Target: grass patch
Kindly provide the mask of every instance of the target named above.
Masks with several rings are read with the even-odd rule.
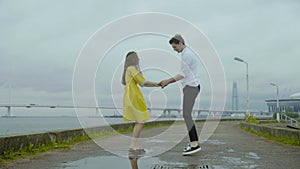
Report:
[[[85,141],[90,140],[90,137],[86,135],[87,136],[81,136],[77,137],[74,139],[69,141],[59,142],[50,142],[52,143],[45,145],[46,144],[37,145],[39,146],[34,146],[34,144],[30,144],[28,147],[24,147],[22,146],[16,151],[11,150],[11,151],[4,152],[4,153],[0,158],[0,166],[2,166],[14,160],[20,159],[24,158],[28,156],[32,156],[38,153],[40,153],[58,149],[69,149],[76,143]]]
[[[259,122],[251,113],[250,115],[246,114],[245,117],[245,122],[253,124],[259,124]]]
[[[272,136],[266,133],[259,132],[245,128],[240,125],[240,128],[250,133],[254,134],[258,136],[261,136],[273,141],[280,142],[285,144],[290,145],[300,146],[300,140],[297,139],[285,138]]]
[[[93,133],[88,135],[75,137],[74,139],[62,142],[53,142],[47,145],[43,144],[36,146],[35,147],[32,143],[27,147],[22,147],[18,149],[20,150],[14,151],[12,150],[4,153],[0,158],[0,166],[4,166],[11,162],[15,160],[24,158],[29,156],[33,156],[39,153],[55,150],[62,149],[68,149],[72,148],[74,144],[81,142],[87,141],[93,139],[97,139],[115,135],[119,133],[125,133],[132,132],[133,130],[134,124],[126,128],[119,128],[114,130],[102,132],[100,133]],[[181,122],[167,123],[165,122],[159,123],[160,122],[153,124],[148,124],[146,123],[143,128],[144,129],[149,129],[159,127],[169,126],[175,124],[181,124]]]

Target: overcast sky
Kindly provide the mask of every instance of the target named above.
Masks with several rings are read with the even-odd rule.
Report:
[[[122,0],[116,1],[80,0],[0,0],[0,104],[9,103],[9,85],[11,80],[12,88],[12,104],[33,104],[72,105],[72,79],[75,63],[81,49],[89,38],[100,28],[110,22],[124,16],[145,12],[160,12],[174,15],[183,18],[198,27],[210,40],[216,49],[224,67],[227,85],[227,95],[226,108],[231,109],[231,95],[233,82],[237,82],[240,108],[245,109],[246,86],[245,64],[234,61],[233,57],[237,56],[248,62],[249,67],[251,110],[266,110],[264,99],[276,98],[276,88],[269,85],[270,81],[279,85],[281,98],[288,98],[291,94],[300,92],[299,66],[300,60],[300,21],[300,0],[271,0],[267,1],[255,0],[226,0],[222,1],[182,0],[160,0],[142,1]],[[113,68],[108,67],[107,71],[114,71],[128,50],[142,51],[143,48],[154,47],[158,48],[162,44],[164,50],[168,50],[177,56],[168,45],[168,38],[146,36],[134,41],[124,41],[107,55],[108,59],[113,57],[111,64]],[[96,93],[98,100],[103,105],[113,105],[109,93],[111,82],[106,83],[98,86],[105,86],[96,88]],[[209,85],[204,69],[202,82],[203,86],[200,101],[200,107],[209,108]],[[167,104],[173,107],[180,105],[180,98],[173,94]],[[98,73],[96,79],[109,79],[112,73]],[[161,90],[154,90],[151,97],[158,98],[162,96]],[[145,72],[145,76],[157,81],[165,75],[154,77],[149,73]],[[164,92],[179,93],[174,85]],[[147,96],[151,90],[143,89]],[[142,57],[141,66],[146,65]],[[98,69],[105,70],[105,66]]]

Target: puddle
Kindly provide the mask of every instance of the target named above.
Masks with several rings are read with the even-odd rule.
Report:
[[[216,162],[209,160],[202,161],[202,164],[199,160],[199,164],[192,164],[177,162],[174,158],[174,162],[166,161],[162,161],[157,157],[134,157],[128,158],[117,156],[99,156],[86,158],[75,161],[65,163],[61,163],[61,166],[57,169],[97,169],[102,168],[125,169],[131,169],[133,164],[143,169],[206,169],[228,169],[237,168],[254,169],[259,167],[253,160],[261,158],[257,154],[252,152],[248,152],[245,156],[245,159],[237,157],[221,157],[221,161]],[[228,149],[228,151],[233,151],[232,149]]]
[[[234,166],[240,168],[251,169],[255,169],[259,167],[254,161],[245,161],[240,158],[234,157],[223,157],[223,158],[230,166]]]
[[[230,169],[225,167],[217,165],[203,164],[196,164],[176,163],[164,162],[155,157],[147,158],[142,157],[140,158],[132,158],[131,159],[115,156],[98,156],[96,157],[91,157],[83,159],[76,161],[64,163],[57,169],[96,169],[103,168],[124,169],[131,169],[131,164],[134,163],[140,168],[145,169]]]
[[[217,140],[206,140],[204,143],[216,145],[223,145],[227,143]],[[201,143],[201,140],[200,141]]]
[[[177,141],[168,140],[154,139],[149,139],[144,142],[151,143],[168,143],[173,142],[177,143]]]
[[[260,159],[260,158],[257,154],[253,152],[250,152],[246,154],[246,157],[254,159]]]
[[[213,165],[212,168],[213,169],[231,169],[229,168],[225,168],[227,167],[217,165]]]
[[[226,159],[224,160],[231,164],[236,165],[243,165],[248,164],[248,163],[244,161],[240,158],[234,157],[223,157],[223,159]]]
[[[135,162],[138,164],[139,168],[150,168],[154,165],[152,164],[156,164],[160,163],[159,159],[157,158],[135,158],[130,161],[130,159],[116,156],[99,156],[95,157],[91,157],[75,161],[62,164],[62,166],[58,169],[95,169],[104,168],[123,169],[130,169],[131,167],[131,162]]]
[[[229,153],[231,153],[236,152],[234,150],[230,148],[226,148],[226,151]]]
[[[129,166],[128,160],[125,159],[125,158],[109,157],[90,157],[88,158],[87,158],[76,161],[66,163],[60,168],[69,169],[93,169],[105,167],[115,168],[119,168],[122,166],[128,165]]]

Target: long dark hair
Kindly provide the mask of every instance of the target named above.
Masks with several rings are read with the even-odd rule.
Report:
[[[128,52],[125,59],[124,68],[122,78],[122,82],[120,82],[124,85],[126,85],[126,81],[125,77],[126,71],[129,66],[135,66],[139,72],[140,70],[139,63],[139,59],[137,53],[134,51],[130,51],[132,52]]]

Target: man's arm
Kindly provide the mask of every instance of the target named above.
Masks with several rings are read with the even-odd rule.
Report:
[[[177,74],[177,75],[171,78],[164,80],[159,83],[159,85],[163,88],[169,84],[172,83],[176,82],[183,79],[185,77],[179,74]]]

